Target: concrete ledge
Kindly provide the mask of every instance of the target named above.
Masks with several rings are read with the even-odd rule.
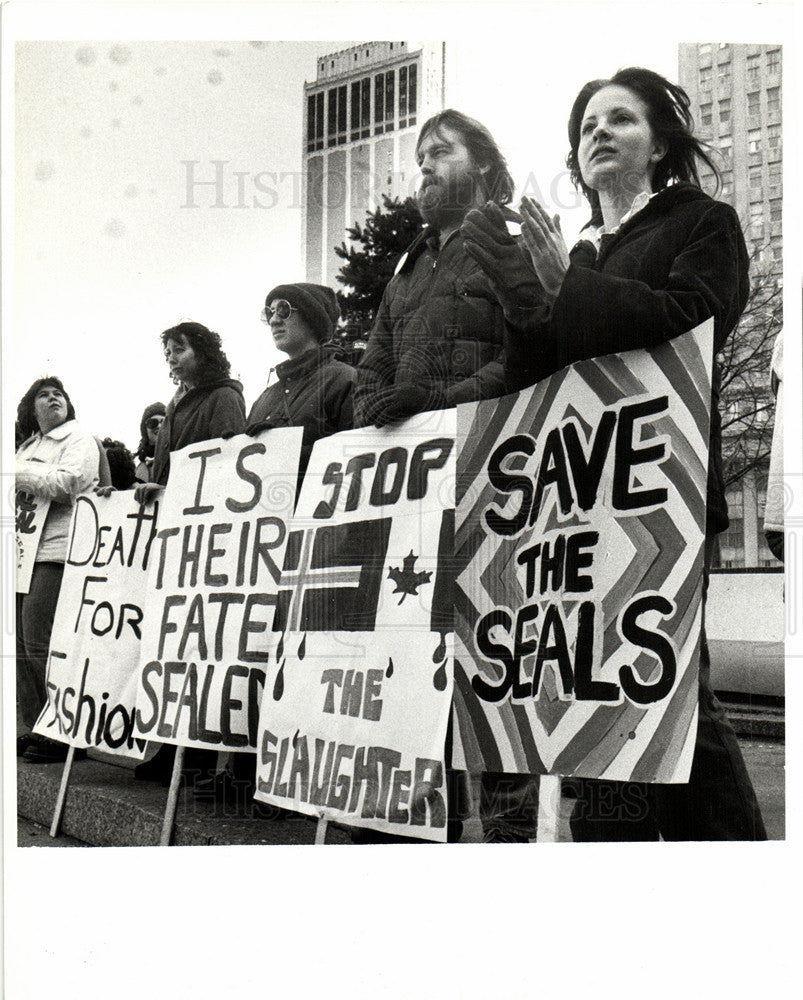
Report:
[[[64,834],[93,846],[158,846],[168,790],[157,783],[134,781],[132,769],[90,759],[73,764],[61,827]],[[181,789],[172,842],[177,846],[285,844],[313,844],[317,822],[294,813],[277,821],[236,814],[234,808],[197,802],[189,790]],[[50,828],[63,770],[62,764],[34,764],[19,758],[17,765],[17,802],[19,815]],[[351,843],[348,833],[329,825],[326,844]]]

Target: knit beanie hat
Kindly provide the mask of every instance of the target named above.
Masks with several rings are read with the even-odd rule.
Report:
[[[146,426],[149,419],[156,415],[164,416],[166,412],[165,404],[160,402],[150,404],[146,407],[141,418],[140,429],[140,433],[143,440],[147,441]]]
[[[310,325],[317,339],[321,343],[327,340],[333,335],[340,312],[335,293],[330,287],[306,282],[278,285],[270,291],[266,297],[265,303],[267,308],[272,301],[283,298],[289,301],[291,305],[300,311]]]

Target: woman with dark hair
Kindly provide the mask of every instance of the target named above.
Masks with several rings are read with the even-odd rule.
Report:
[[[693,132],[688,96],[682,89],[651,70],[628,67],[609,79],[588,82],[576,97],[569,120],[569,165],[573,178],[589,199],[593,217],[569,255],[557,225],[537,203],[525,198],[522,203],[522,233],[543,300],[539,309],[523,303],[505,313],[512,332],[506,345],[506,380],[511,391],[531,384],[583,359],[658,345],[714,317],[714,357],[733,330],[746,303],[749,289],[747,252],[735,210],[715,200],[700,190],[697,162],[702,161],[717,175],[716,168]],[[760,812],[733,732],[711,690],[708,652],[704,630],[701,643],[698,734],[689,784],[672,785],[579,781],[579,802],[571,823],[574,840],[766,839]],[[717,534],[728,526],[721,462],[721,428],[718,407],[720,377],[714,360],[703,593],[704,597]],[[467,249],[487,270],[489,256],[504,240],[497,220],[484,210],[467,220]],[[632,803],[641,804],[635,817]]]
[[[150,478],[150,471],[153,461],[157,435],[165,416],[166,408],[164,404],[160,402],[149,404],[144,410],[140,424],[140,441],[134,456],[137,460],[135,471],[136,479],[142,482],[148,482]]]
[[[133,488],[137,482],[133,456],[124,443],[107,437],[101,441],[109,466],[109,472],[111,483],[115,490],[127,490]]]
[[[150,503],[167,484],[170,464],[170,453],[186,446],[226,435],[241,433],[245,427],[245,406],[241,383],[230,377],[230,364],[223,350],[220,336],[201,324],[193,322],[183,322],[161,333],[161,340],[172,378],[178,385],[178,390],[167,406],[164,420],[157,434],[150,482],[138,484],[134,498],[140,503]],[[175,751],[172,746],[164,746],[153,758],[134,769],[137,780],[159,780],[166,784],[170,779]],[[198,750],[187,751],[184,760],[185,774],[200,772],[202,779],[210,776],[214,770],[213,751]]]
[[[137,487],[136,497],[139,502],[148,502],[166,485],[169,472],[170,452],[198,442],[219,437],[226,433],[240,433],[245,428],[245,406],[240,382],[230,378],[230,364],[223,350],[220,335],[195,322],[183,322],[161,333],[161,341],[173,381],[178,384],[178,390],[166,408],[165,417],[156,439],[150,481]]]
[[[66,758],[67,748],[65,744],[31,734],[31,730],[47,700],[46,675],[50,638],[67,552],[67,537],[75,498],[98,481],[99,452],[96,439],[77,424],[73,405],[60,380],[54,376],[36,380],[20,401],[17,412],[17,426],[23,439],[16,453],[16,489],[49,503],[36,552],[34,568],[27,593],[17,593],[16,616],[17,696],[20,733],[17,740],[17,754],[37,763],[60,762]]]

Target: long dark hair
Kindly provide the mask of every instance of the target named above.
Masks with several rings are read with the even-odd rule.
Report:
[[[484,185],[486,198],[501,204],[507,204],[512,201],[515,187],[507,166],[506,160],[488,129],[478,121],[454,109],[445,109],[429,118],[422,127],[416,143],[416,152],[427,135],[432,132],[438,132],[443,126],[457,133],[475,162],[480,166],[490,168],[481,176]]]
[[[36,418],[34,405],[36,396],[43,387],[52,386],[59,390],[64,396],[67,406],[67,420],[75,419],[75,409],[60,379],[52,376],[46,376],[36,380],[26,392],[18,404],[17,413],[17,427],[22,441],[26,440],[30,435],[40,430],[38,422]]]
[[[656,165],[653,177],[653,190],[661,190],[674,181],[682,181],[701,186],[696,161],[701,160],[710,168],[716,180],[716,190],[720,189],[720,171],[706,150],[706,144],[693,135],[693,123],[688,95],[685,90],[654,71],[638,67],[630,67],[619,70],[612,78],[589,81],[583,86],[573,104],[568,123],[570,150],[566,160],[575,187],[583,191],[592,209],[592,221],[601,223],[601,213],[598,193],[587,187],[581,175],[578,159],[582,120],[591,97],[606,86],[616,85],[626,87],[646,104],[648,122],[656,138],[663,141],[667,147],[667,153]]]
[[[221,336],[198,322],[186,321],[164,331],[160,337],[163,347],[171,340],[177,340],[183,337],[194,352],[199,362],[199,385],[230,377],[230,363],[222,348]]]
[[[109,464],[112,486],[118,490],[126,490],[130,488],[137,482],[135,471],[134,458],[123,442],[108,437],[103,439],[102,443]]]

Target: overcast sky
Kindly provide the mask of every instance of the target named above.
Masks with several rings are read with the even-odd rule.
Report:
[[[280,360],[258,315],[271,284],[304,278],[300,209],[302,84],[315,78],[317,56],[378,35],[361,39],[313,42],[229,41],[24,41],[16,46],[15,279],[12,373],[5,383],[15,399],[43,372],[60,374],[73,398],[80,418],[91,430],[135,445],[142,407],[157,399],[168,400],[173,390],[157,339],[160,331],[184,318],[194,318],[220,332],[249,406],[265,383],[269,367]],[[529,15],[511,38],[447,41],[447,102],[486,122],[507,156],[518,187],[541,194],[551,210],[560,210],[567,234],[576,233],[586,216],[565,174],[565,123],[570,103],[585,79],[612,73],[619,65],[642,63],[674,77],[677,71],[677,41],[666,37],[636,47],[622,40],[600,57],[590,36],[584,49],[564,33],[566,19],[554,13],[551,28]],[[531,38],[536,30],[557,40],[534,63]],[[223,198],[210,182],[219,179]]]
[[[303,278],[299,210],[285,179],[272,209],[236,208],[239,170],[248,202],[255,173],[300,171],[302,84],[315,77],[315,56],[365,39],[446,38],[449,46],[449,102],[486,122],[505,151],[520,187],[532,172],[546,199],[563,168],[567,111],[581,83],[635,62],[675,77],[679,41],[784,42],[784,107],[796,95],[790,57],[794,30],[789,4],[505,3],[272,3],[34,5],[18,2],[3,5],[3,371],[4,465],[11,476],[13,409],[28,384],[45,371],[61,375],[87,428],[136,444],[143,405],[172,394],[157,334],[182,318],[193,317],[220,331],[250,405],[277,359],[258,313],[272,283]],[[627,855],[574,848],[562,863],[546,844],[530,851],[525,867],[495,852],[423,850],[362,850],[335,864],[331,852],[247,849],[198,851],[35,851],[14,849],[14,780],[5,781],[5,888],[22,995],[76,996],[96,980],[117,996],[230,996],[241,982],[252,992],[291,985],[295,993],[333,997],[563,995],[592,990],[600,998],[632,993],[620,970],[650,996],[674,996],[687,981],[709,990],[769,988],[792,964],[759,957],[795,954],[794,922],[785,918],[791,857],[784,844],[738,860],[740,878],[719,880],[715,908],[695,905],[695,891],[724,857],[695,844],[662,846],[661,857],[629,844]],[[784,234],[785,261],[796,292],[785,303],[787,372],[793,385],[785,420],[789,441],[800,442],[800,241],[791,224]],[[187,208],[185,160],[199,160],[198,179],[211,179],[214,159],[227,161],[226,209],[209,208],[211,188],[198,188],[196,209]],[[797,131],[784,126],[784,164],[794,179]],[[801,796],[790,794],[786,809],[790,836],[801,829]],[[787,671],[788,703],[801,704],[803,673]],[[801,727],[790,726],[787,745],[791,767],[800,760]],[[784,218],[800,218],[796,183],[785,190]],[[577,231],[586,213],[561,209],[567,236]],[[13,731],[11,671],[7,670],[4,723]],[[750,939],[745,962],[734,948],[736,926]],[[800,580],[789,571],[786,597],[794,609]],[[144,930],[149,962],[131,962]],[[800,446],[787,452],[787,469],[800,470]],[[799,489],[790,524],[803,524]],[[786,648],[801,652],[797,634]]]

